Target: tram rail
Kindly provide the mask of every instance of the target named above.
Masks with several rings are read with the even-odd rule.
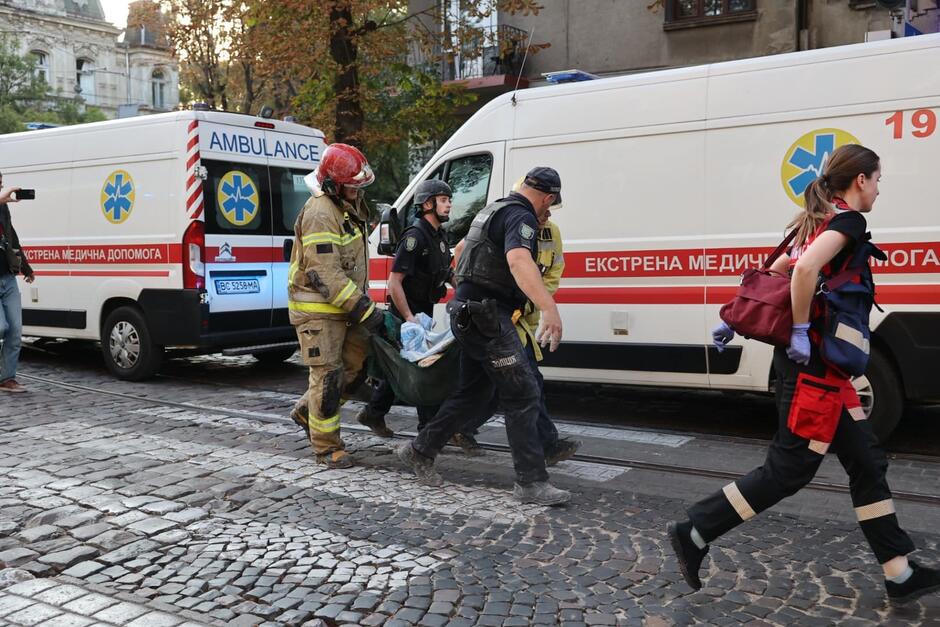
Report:
[[[292,424],[287,416],[281,418],[257,412],[207,406],[121,392],[75,383],[61,381],[42,376],[22,373],[17,374],[24,379],[72,390],[120,398],[133,402],[192,410],[206,411],[238,418],[273,424]],[[576,454],[571,459],[575,461],[601,465],[704,478],[728,480],[738,478],[740,473],[706,468],[585,454]],[[892,491],[894,499],[940,507],[940,495],[936,495],[907,491]],[[832,482],[813,480],[806,487],[813,490],[834,493],[849,493],[849,485]],[[480,442],[483,449],[491,451],[508,453],[510,448],[503,444]],[[351,431],[370,432],[365,426],[343,424],[343,428]],[[397,433],[395,439],[408,439],[414,434]],[[938,463],[928,458],[927,463]]]

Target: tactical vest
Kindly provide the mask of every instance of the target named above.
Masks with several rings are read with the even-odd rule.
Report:
[[[445,284],[450,274],[450,266],[451,258],[449,249],[443,239],[432,237],[427,248],[422,257],[426,257],[426,267],[422,268],[425,264],[416,264],[415,271],[412,275],[407,276],[403,282],[403,290],[409,303],[432,306],[447,294]],[[400,241],[405,242],[411,230],[417,231],[420,227],[416,224],[408,228],[402,235]],[[443,251],[440,244],[444,245]]]
[[[483,209],[474,217],[465,240],[465,247],[457,265],[456,278],[457,282],[466,281],[503,296],[518,307],[524,304],[527,298],[517,285],[510,271],[503,248],[497,245],[490,236],[489,229],[493,217],[501,210],[508,206],[522,204],[515,200],[508,200],[493,203]],[[537,251],[532,251],[534,261]]]

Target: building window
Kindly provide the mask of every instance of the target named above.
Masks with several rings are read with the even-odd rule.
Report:
[[[49,70],[49,58],[48,54],[42,51],[34,50],[29,53],[33,57],[34,63],[34,73],[37,78],[41,78],[47,85],[50,81]]]
[[[757,15],[756,6],[756,0],[667,0],[665,29],[674,28],[750,20],[756,19]]]
[[[157,69],[153,71],[151,79],[152,97],[152,106],[156,109],[162,109],[166,107],[165,95],[166,85],[165,76],[162,70]]]
[[[94,62],[88,59],[80,58],[76,60],[76,90],[84,100],[86,104],[96,104],[95,93],[95,71]]]

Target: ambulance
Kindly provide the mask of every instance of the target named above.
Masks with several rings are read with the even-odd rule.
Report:
[[[287,314],[287,273],[295,219],[310,194],[303,180],[317,165],[325,143],[321,132],[292,122],[196,109],[0,136],[0,168],[7,184],[36,189],[36,199],[10,205],[17,231],[37,277],[33,284],[21,283],[24,335],[99,341],[106,366],[120,379],[141,380],[157,372],[166,349],[251,353],[263,361],[283,360],[293,354],[297,342]]]
[[[929,35],[536,88],[505,94],[485,105],[442,146],[393,204],[401,220],[410,215],[414,187],[423,180],[440,177],[455,190],[448,236],[452,244],[464,236],[476,211],[506,194],[512,183],[535,165],[552,166],[562,175],[564,206],[552,216],[563,233],[566,268],[557,297],[564,323],[564,343],[544,361],[546,378],[564,381],[756,391],[773,390],[772,346],[738,338],[721,354],[711,346],[710,331],[719,323],[718,309],[734,295],[742,270],[758,265],[782,239],[785,226],[801,208],[801,194],[835,148],[850,141],[872,147],[882,158],[881,197],[868,219],[874,240],[888,254],[888,262],[876,264],[877,299],[884,312],[874,311],[870,369],[854,382],[877,434],[886,438],[902,416],[904,403],[940,400],[940,245],[937,169],[940,159],[940,36]],[[379,289],[390,269],[389,257],[373,258],[372,277]]]

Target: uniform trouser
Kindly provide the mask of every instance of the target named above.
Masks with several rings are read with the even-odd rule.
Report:
[[[532,343],[534,340],[530,338],[524,348],[530,367],[535,375],[539,391],[539,413],[537,421],[538,436],[544,452],[548,455],[558,447],[559,434],[547,410],[544,388],[544,379],[540,371]],[[461,429],[462,433],[473,435],[491,418],[498,408],[499,396],[495,395],[492,402],[479,418],[472,419]]]
[[[343,320],[320,319],[310,321],[297,327],[302,358],[309,367],[309,388],[297,405],[305,405],[307,409],[310,441],[316,455],[324,455],[344,448],[340,435],[340,422],[339,409],[347,395],[351,394],[365,379],[365,362],[368,352],[368,332],[359,325],[350,326]]]
[[[706,542],[710,542],[746,520],[767,509],[786,497],[794,494],[812,480],[824,457],[827,448],[813,440],[795,435],[788,424],[792,424],[791,405],[808,406],[811,417],[813,406],[825,405],[824,391],[817,386],[807,386],[800,374],[808,374],[818,377],[825,376],[825,367],[817,356],[814,346],[810,366],[801,367],[787,357],[784,349],[776,348],[774,355],[774,365],[777,376],[776,396],[779,424],[763,465],[691,507],[688,512],[691,521]],[[830,448],[834,451],[849,476],[851,496],[860,526],[879,563],[883,563],[914,550],[914,545],[898,523],[891,494],[886,479],[887,459],[869,424],[859,412],[850,412],[840,403],[838,421]]]
[[[450,438],[461,429],[467,421],[479,417],[491,404],[495,391],[499,394],[506,412],[506,432],[511,449],[517,482],[524,485],[539,481],[546,481],[548,477],[543,450],[538,435],[539,392],[536,378],[526,357],[509,312],[500,311],[495,319],[487,320],[485,336],[477,323],[471,323],[463,329],[457,321],[460,302],[451,301],[449,308],[451,312],[451,327],[462,348],[459,365],[459,378],[455,392],[445,401],[440,410],[418,435],[413,444],[414,450],[427,457],[434,458]]]
[[[396,397],[391,385],[387,380],[381,379],[378,384],[373,390],[366,409],[370,416],[385,416],[395,402]],[[439,409],[440,405],[432,405],[430,406],[416,406],[418,417],[418,430],[421,430],[428,421],[436,414]]]

